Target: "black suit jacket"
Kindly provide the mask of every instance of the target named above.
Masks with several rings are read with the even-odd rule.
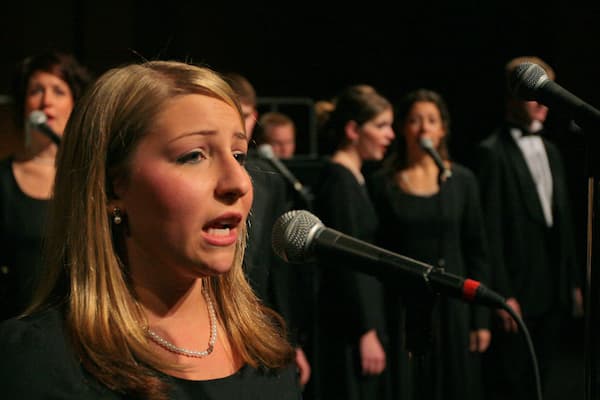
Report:
[[[553,196],[552,201],[553,227],[547,227],[534,181],[521,151],[510,132],[510,126],[505,123],[480,144],[477,172],[482,192],[482,201],[489,241],[493,276],[493,285],[500,294],[517,299],[525,316],[541,315],[556,306],[570,307],[572,289],[576,286],[578,281],[573,226],[563,163],[558,149],[550,142],[542,138],[548,156],[553,182]]]
[[[254,198],[248,221],[248,238],[244,261],[246,275],[254,291],[265,304],[279,313],[285,320],[290,333],[290,339],[295,343],[298,339],[298,330],[300,325],[299,306],[294,295],[299,292],[297,273],[292,265],[286,263],[273,252],[271,239],[273,226],[277,218],[292,207],[290,190],[285,180],[267,161],[260,158],[253,152],[249,152],[249,156],[246,166],[252,181],[254,190]]]

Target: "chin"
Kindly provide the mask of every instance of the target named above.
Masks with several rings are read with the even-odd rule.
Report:
[[[222,275],[230,271],[232,267],[232,264],[229,264],[229,265],[221,267],[220,266],[212,269],[215,275]]]
[[[373,157],[370,159],[374,161],[379,161],[383,159],[385,153],[384,151],[374,154]]]
[[[234,261],[234,257],[220,257],[219,259],[209,262],[204,265],[204,269],[211,275],[221,275],[228,272],[233,267]]]

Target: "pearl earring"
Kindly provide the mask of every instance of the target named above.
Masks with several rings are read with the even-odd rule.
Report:
[[[114,224],[118,225],[121,224],[122,220],[122,217],[120,208],[116,207],[115,207],[112,212],[112,216]]]

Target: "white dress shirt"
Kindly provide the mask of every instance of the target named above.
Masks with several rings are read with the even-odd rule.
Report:
[[[553,226],[552,203],[553,185],[552,176],[545,147],[541,138],[538,134],[531,134],[523,135],[523,131],[518,128],[512,127],[510,132],[523,154],[536,186],[537,191],[543,211],[547,226],[549,227]],[[538,132],[543,128],[540,122],[532,124],[532,132]]]

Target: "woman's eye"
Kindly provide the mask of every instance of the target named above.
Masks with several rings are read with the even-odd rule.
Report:
[[[62,89],[58,88],[54,90],[54,93],[59,96],[64,96],[66,95],[66,91]]]
[[[245,165],[247,158],[247,154],[245,153],[234,153],[234,156],[238,163],[243,166]]]
[[[39,87],[36,87],[29,89],[27,93],[30,95],[35,95],[42,92],[42,89]]]
[[[190,163],[194,164],[199,162],[206,158],[202,151],[198,150],[197,150],[186,154],[180,157],[176,160],[178,164],[183,164]]]

